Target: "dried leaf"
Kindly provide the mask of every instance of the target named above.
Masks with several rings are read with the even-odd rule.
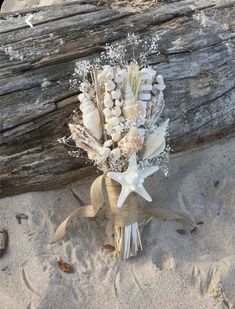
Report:
[[[58,265],[60,269],[60,270],[66,273],[73,273],[74,271],[73,272],[73,267],[67,263],[62,260],[60,260],[58,261]]]
[[[108,252],[112,252],[115,251],[115,246],[108,244],[104,244],[102,247],[102,249],[108,251]]]
[[[3,229],[1,230],[0,231],[0,257],[2,257],[5,253],[8,246],[8,234],[7,230]]]

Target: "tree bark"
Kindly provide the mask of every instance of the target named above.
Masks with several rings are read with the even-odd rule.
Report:
[[[106,43],[114,43],[126,44],[127,33],[135,33],[147,39],[153,37],[158,37],[159,53],[150,55],[148,59],[149,63],[157,66],[158,73],[163,75],[167,86],[165,93],[166,106],[162,118],[170,117],[170,143],[174,150],[181,150],[202,142],[234,132],[235,123],[234,60],[234,38],[235,18],[234,1],[204,0],[193,1],[185,0],[176,2],[160,4],[145,13],[134,13],[119,11],[97,6],[95,1],[80,1],[62,5],[38,8],[28,11],[0,14],[0,77],[1,151],[1,197],[32,190],[41,190],[60,186],[90,173],[93,168],[87,167],[86,160],[72,158],[67,153],[68,149],[56,141],[68,133],[67,125],[71,113],[78,105],[77,96],[79,92],[78,88],[71,88],[70,80],[72,79],[76,62],[80,59],[91,59],[99,54]],[[35,27],[31,28],[25,23],[25,18],[31,13],[33,14],[32,22]]]

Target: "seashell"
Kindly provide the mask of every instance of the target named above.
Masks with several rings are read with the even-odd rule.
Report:
[[[94,136],[99,140],[101,139],[102,133],[102,127],[100,115],[98,110],[94,105],[92,101],[84,94],[83,93],[78,96],[80,100],[83,103],[79,106],[82,112],[83,124],[91,133]]]
[[[141,85],[139,90],[142,91],[151,91],[153,87],[152,84],[143,84]]]
[[[99,154],[101,157],[103,161],[104,161],[109,157],[111,149],[110,151],[110,148],[106,147],[101,147],[99,150]]]
[[[115,85],[116,86],[114,82],[111,80],[107,80],[109,81],[105,82],[105,91],[109,91],[110,92],[115,89]]]
[[[121,90],[119,89],[115,90],[114,89],[111,93],[112,99],[116,100],[120,98],[121,96]]]
[[[124,70],[118,70],[115,75],[114,80],[115,82],[119,84],[122,83],[122,82],[127,75],[127,71],[123,69]]]
[[[110,140],[105,141],[103,145],[105,147],[111,147],[113,143],[113,142],[110,138]]]
[[[144,125],[146,116],[147,104],[147,102],[145,101],[139,100],[137,101],[138,105],[138,117],[139,125]]]
[[[145,150],[143,156],[143,160],[148,159],[150,159],[156,157],[162,152],[164,151],[166,145],[165,142],[165,137],[166,131],[169,121],[169,119],[167,119],[164,123],[155,129],[154,132],[149,135],[146,140],[145,146]]]
[[[124,117],[129,120],[135,120],[137,116],[139,109],[139,107],[137,103],[136,104],[128,105],[123,105],[122,110]]]
[[[117,117],[119,117],[121,114],[121,108],[117,106],[116,105],[113,109],[112,107],[112,114]]]
[[[89,82],[85,81],[81,83],[79,88],[82,93],[86,94],[87,97],[91,99],[93,96],[94,98],[95,93],[93,88]]]
[[[152,67],[147,67],[149,68],[144,68],[141,70],[141,74],[140,79],[141,77],[141,83],[138,98],[139,100],[148,101],[151,99],[151,92],[153,88],[152,84],[154,76],[156,75],[156,71],[152,69],[150,68]]]
[[[114,117],[109,118],[108,120],[108,124],[110,124],[112,126],[117,126],[119,123],[119,118],[114,116]]]
[[[159,84],[155,84],[154,83],[153,88],[155,91],[156,89],[160,91],[163,91],[166,87],[165,83],[164,82],[163,77],[160,75],[158,75],[156,79],[158,83]]]
[[[138,98],[138,100],[149,101],[151,98],[151,93],[144,92],[140,92]]]
[[[131,105],[136,103],[136,99],[134,95],[131,87],[129,82],[127,80],[125,90],[125,96],[124,94],[125,100],[125,105]]]
[[[140,72],[141,76],[141,79],[144,80],[151,80],[155,77],[156,73],[156,71],[150,67],[146,68],[142,68]]]
[[[118,146],[120,150],[123,155],[129,156],[133,153],[137,152],[138,151],[142,148],[144,142],[143,131],[139,131],[136,127],[131,127],[128,133],[119,141]]]
[[[113,101],[110,94],[107,92],[106,91],[104,98],[104,103],[105,107],[111,108],[113,105]]]
[[[123,104],[123,100],[115,100],[115,106],[117,106],[121,107]]]
[[[106,123],[104,126],[106,131],[109,132],[111,132],[113,128],[112,127],[109,123]]]
[[[116,132],[116,133],[111,134],[111,137],[114,142],[118,142],[119,141],[121,137],[121,133],[120,132]]]
[[[110,65],[105,65],[103,71],[102,71],[97,75],[97,79],[99,83],[104,83],[109,80],[112,80],[114,78],[114,74],[113,69]]]
[[[121,153],[119,148],[114,148],[116,149],[111,150],[110,155],[110,159],[115,162],[116,161],[121,157]]]
[[[103,114],[104,113],[106,119],[110,118],[110,116],[111,118],[113,114],[111,109],[107,107],[103,110]]]

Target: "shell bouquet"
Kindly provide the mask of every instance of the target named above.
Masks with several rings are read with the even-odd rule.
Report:
[[[190,224],[189,220],[175,213],[165,210],[139,206],[136,199],[137,194],[151,203],[152,199],[144,186],[145,179],[157,171],[160,167],[156,163],[159,156],[164,152],[166,145],[165,138],[169,119],[158,125],[158,119],[164,107],[164,99],[163,92],[165,85],[162,75],[157,75],[156,70],[149,66],[140,67],[136,62],[123,67],[106,65],[99,69],[94,69],[90,74],[90,80],[84,80],[80,85],[81,92],[78,96],[81,113],[77,113],[73,118],[73,122],[69,124],[71,136],[77,147],[86,151],[89,159],[94,161],[103,174],[96,179],[91,188],[91,205],[82,207],[73,212],[57,229],[54,236],[54,241],[63,237],[68,222],[73,216],[94,217],[104,202],[102,185],[104,181],[112,216],[114,220],[115,248],[118,256],[124,259],[134,256],[142,249],[141,237],[138,225],[138,219],[140,215],[146,215],[161,218],[185,221]]]

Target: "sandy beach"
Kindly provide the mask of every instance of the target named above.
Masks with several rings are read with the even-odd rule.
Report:
[[[95,219],[80,219],[72,223],[64,240],[54,244],[48,244],[56,227],[71,211],[80,206],[71,191],[76,193],[85,203],[89,202],[89,187],[93,179],[87,178],[57,190],[42,192],[34,192],[0,199],[0,227],[9,230],[9,246],[7,252],[0,260],[0,309],[31,308],[43,309],[86,308],[145,308],[183,309],[193,308],[222,309],[235,308],[235,249],[234,245],[235,235],[235,210],[234,206],[235,166],[234,156],[235,150],[235,139],[227,139],[206,147],[172,155],[169,165],[169,174],[167,178],[160,172],[148,180],[148,188],[152,195],[154,201],[151,206],[169,208],[192,217],[199,223],[197,231],[191,232],[179,223],[153,220],[141,228],[144,250],[135,258],[124,261],[116,260],[113,253],[101,248],[103,244],[112,244],[112,224],[107,220],[106,210],[102,209]],[[60,270],[57,262],[62,259],[73,267],[73,274],[64,273]],[[22,219],[20,225],[16,218],[19,213],[27,215],[29,219]]]

